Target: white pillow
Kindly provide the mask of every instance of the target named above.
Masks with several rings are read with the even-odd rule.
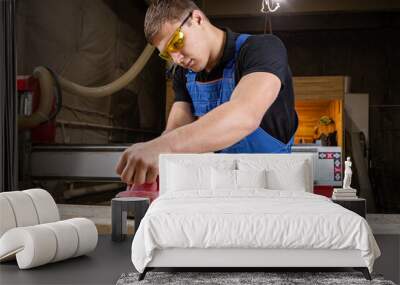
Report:
[[[198,155],[196,159],[191,159],[189,155],[176,155],[178,156],[168,158],[165,164],[165,170],[166,174],[165,180],[165,184],[167,191],[203,190],[207,190],[211,191],[211,168],[220,169],[235,169],[236,165],[236,161],[232,159],[228,160],[217,156]]]
[[[306,192],[308,183],[307,182],[307,177],[305,174],[305,167],[304,163],[299,163],[293,164],[291,168],[287,169],[279,169],[281,168],[270,169],[266,171],[267,181],[267,189],[278,190],[301,191]]]
[[[229,190],[236,190],[237,186],[236,179],[236,170],[222,169],[218,169],[212,168],[211,173],[211,178],[212,184],[211,188],[214,190],[222,189]]]
[[[312,172],[310,161],[306,160],[300,160],[293,158],[288,159],[282,157],[282,159],[259,159],[261,158],[253,159],[238,159],[238,166],[239,170],[245,170],[249,171],[260,170],[266,170],[266,176],[267,186],[266,188],[274,190],[306,191],[312,191],[309,189],[312,184],[310,177],[311,170]]]
[[[222,189],[227,190],[236,190],[242,188],[267,188],[266,177],[266,170],[234,170],[214,169],[214,167],[211,171],[212,175],[211,174],[212,188],[214,190]]]
[[[236,170],[237,180],[237,187],[240,188],[267,188],[267,181],[266,170]]]
[[[211,167],[201,166],[189,166],[178,164],[173,163],[169,163],[167,171],[168,175],[167,182],[167,187],[168,191],[181,191],[199,189],[211,189]]]

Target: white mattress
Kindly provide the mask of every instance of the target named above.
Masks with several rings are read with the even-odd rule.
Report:
[[[132,248],[132,261],[136,269],[141,273],[153,257],[155,249],[182,248],[197,248],[201,249],[212,248],[297,249],[353,249],[360,250],[363,260],[371,272],[374,260],[381,254],[366,220],[354,213],[332,202],[326,197],[305,192],[256,189],[248,189],[229,193],[225,191],[218,197],[206,195],[203,191],[200,196],[198,191],[190,191],[166,193],[154,201],[142,221],[133,241]]]

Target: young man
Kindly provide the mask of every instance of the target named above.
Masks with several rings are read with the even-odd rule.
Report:
[[[294,98],[291,74],[287,61],[286,49],[280,40],[272,35],[240,35],[227,30],[222,30],[212,25],[202,11],[191,0],[160,0],[154,2],[147,11],[145,21],[145,34],[148,41],[160,50],[160,56],[179,65],[175,73],[173,85],[175,93],[175,100],[169,116],[166,129],[162,136],[151,141],[132,145],[123,153],[117,166],[117,172],[125,183],[138,185],[155,181],[158,174],[158,154],[163,153],[198,153],[211,152],[234,153],[285,153],[290,152],[294,134],[297,128],[297,117],[294,107]]]

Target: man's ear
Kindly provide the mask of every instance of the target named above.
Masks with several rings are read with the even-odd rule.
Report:
[[[198,10],[193,10],[192,15],[192,21],[198,24],[199,25],[203,24],[204,20],[205,20],[205,16],[202,11]]]

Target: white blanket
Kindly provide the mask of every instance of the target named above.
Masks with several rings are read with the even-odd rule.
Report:
[[[283,191],[259,189],[248,189],[234,192],[220,192],[217,198],[214,193],[191,191],[166,193],[153,202],[141,223],[132,243],[132,261],[136,269],[141,273],[152,258],[155,249],[176,248],[268,248],[279,249],[283,248],[298,249],[359,249],[367,267],[372,272],[374,260],[380,255],[380,251],[365,219],[354,213],[332,202],[328,198],[310,193],[295,191]]]

